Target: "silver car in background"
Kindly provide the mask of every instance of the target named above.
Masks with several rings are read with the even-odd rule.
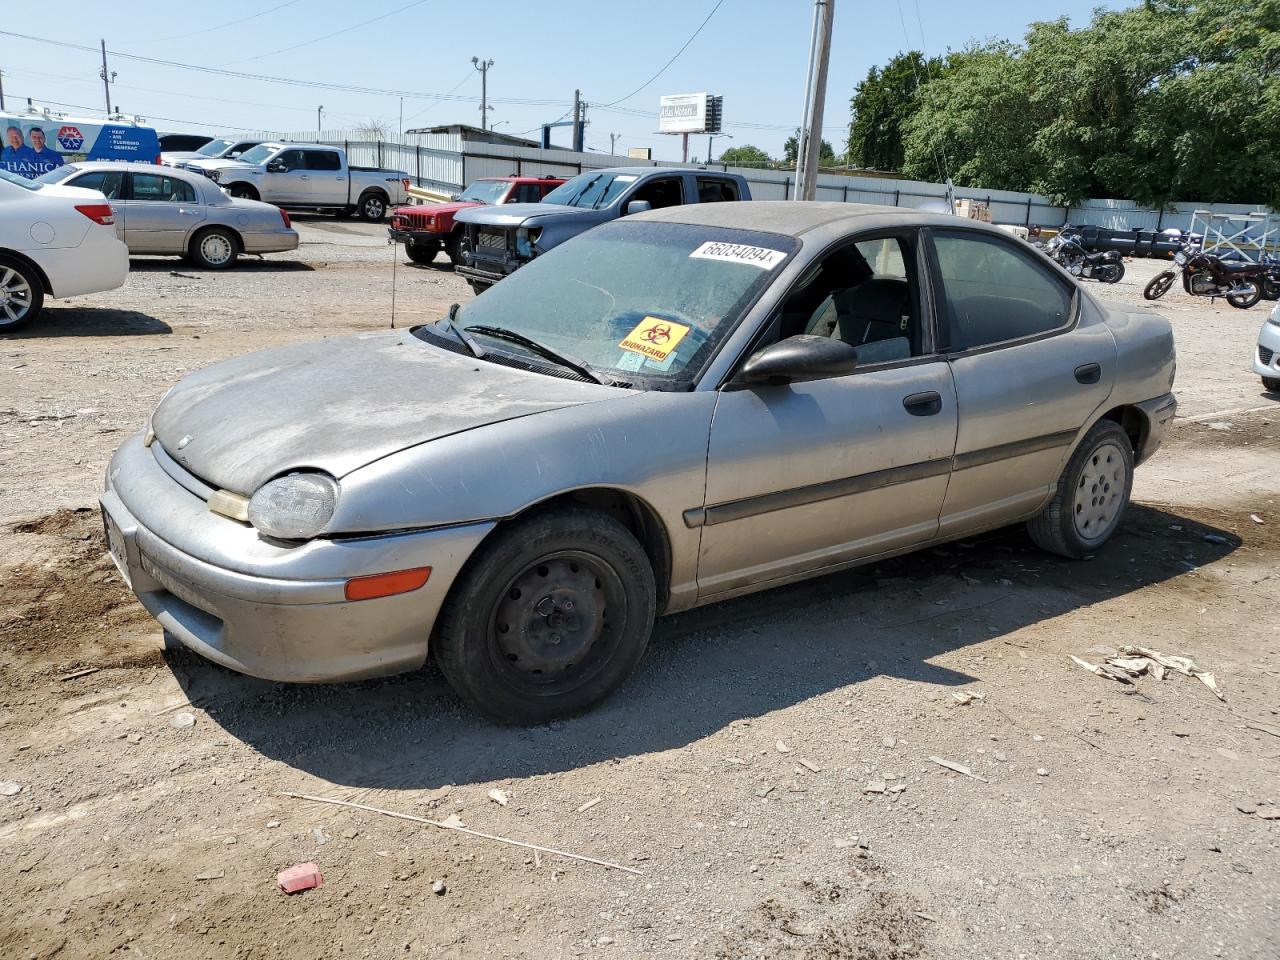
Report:
[[[655,617],[1022,521],[1044,549],[1078,559],[1101,548],[1120,525],[1137,465],[1154,454],[1175,412],[1173,331],[1158,315],[1112,312],[1025,243],[980,222],[902,209],[806,202],[724,202],[682,206],[630,215],[564,242],[433,324],[275,349],[226,361],[186,377],[161,401],[148,426],[114,454],[101,500],[111,553],[139,599],[177,641],[229,668],[280,681],[330,681],[416,669],[433,649],[443,674],[466,702],[502,722],[532,723],[588,708],[617,687],[642,657]]]
[[[192,151],[166,151],[161,153],[160,162],[164,165],[185,169],[189,162],[214,159],[236,159],[243,153],[261,143],[261,139],[217,138]]]
[[[92,161],[65,164],[39,178],[40,182],[59,183],[102,191],[115,211],[117,231],[133,255],[180,255],[207,269],[224,269],[232,266],[241,253],[262,254],[294,250],[300,242],[286,212],[265,202],[229,197],[217,184],[197,173],[152,164]]]

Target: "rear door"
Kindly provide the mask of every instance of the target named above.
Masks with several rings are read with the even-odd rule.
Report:
[[[939,327],[953,374],[960,415],[954,469],[940,520],[943,536],[1018,520],[1046,499],[1078,434],[1110,394],[1115,375],[1116,347],[1107,325],[1082,314],[1076,286],[1057,274],[1020,241],[979,230],[932,230],[934,268],[942,291]]]
[[[699,202],[729,202],[741,200],[739,188],[737,182],[729,178],[710,176],[696,176],[696,183]]]
[[[185,252],[188,236],[205,220],[205,210],[192,185],[178,178],[159,173],[136,173],[129,173],[126,198],[119,202],[125,212],[124,238],[132,253],[172,254]]]

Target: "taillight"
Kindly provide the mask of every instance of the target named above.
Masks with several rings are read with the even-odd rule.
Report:
[[[82,214],[97,223],[103,225],[114,225],[114,211],[108,203],[94,203],[89,204],[76,205],[75,209]]]
[[[406,177],[401,180],[403,187],[406,192],[410,189],[411,179]]]
[[[283,221],[284,226],[287,228],[291,228],[291,221],[286,211],[281,208],[279,211]]]

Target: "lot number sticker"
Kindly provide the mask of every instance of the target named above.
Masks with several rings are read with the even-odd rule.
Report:
[[[619,344],[620,348],[659,362],[666,360],[676,349],[691,328],[685,325],[653,316],[646,316]]]
[[[723,242],[708,241],[689,254],[690,258],[707,259],[752,265],[767,270],[772,269],[786,258],[786,252],[755,246]]]

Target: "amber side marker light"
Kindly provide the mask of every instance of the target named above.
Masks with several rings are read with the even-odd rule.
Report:
[[[432,567],[422,567],[400,571],[354,578],[347,581],[345,587],[345,596],[348,601],[356,601],[384,597],[413,591],[426,584],[432,571]]]

